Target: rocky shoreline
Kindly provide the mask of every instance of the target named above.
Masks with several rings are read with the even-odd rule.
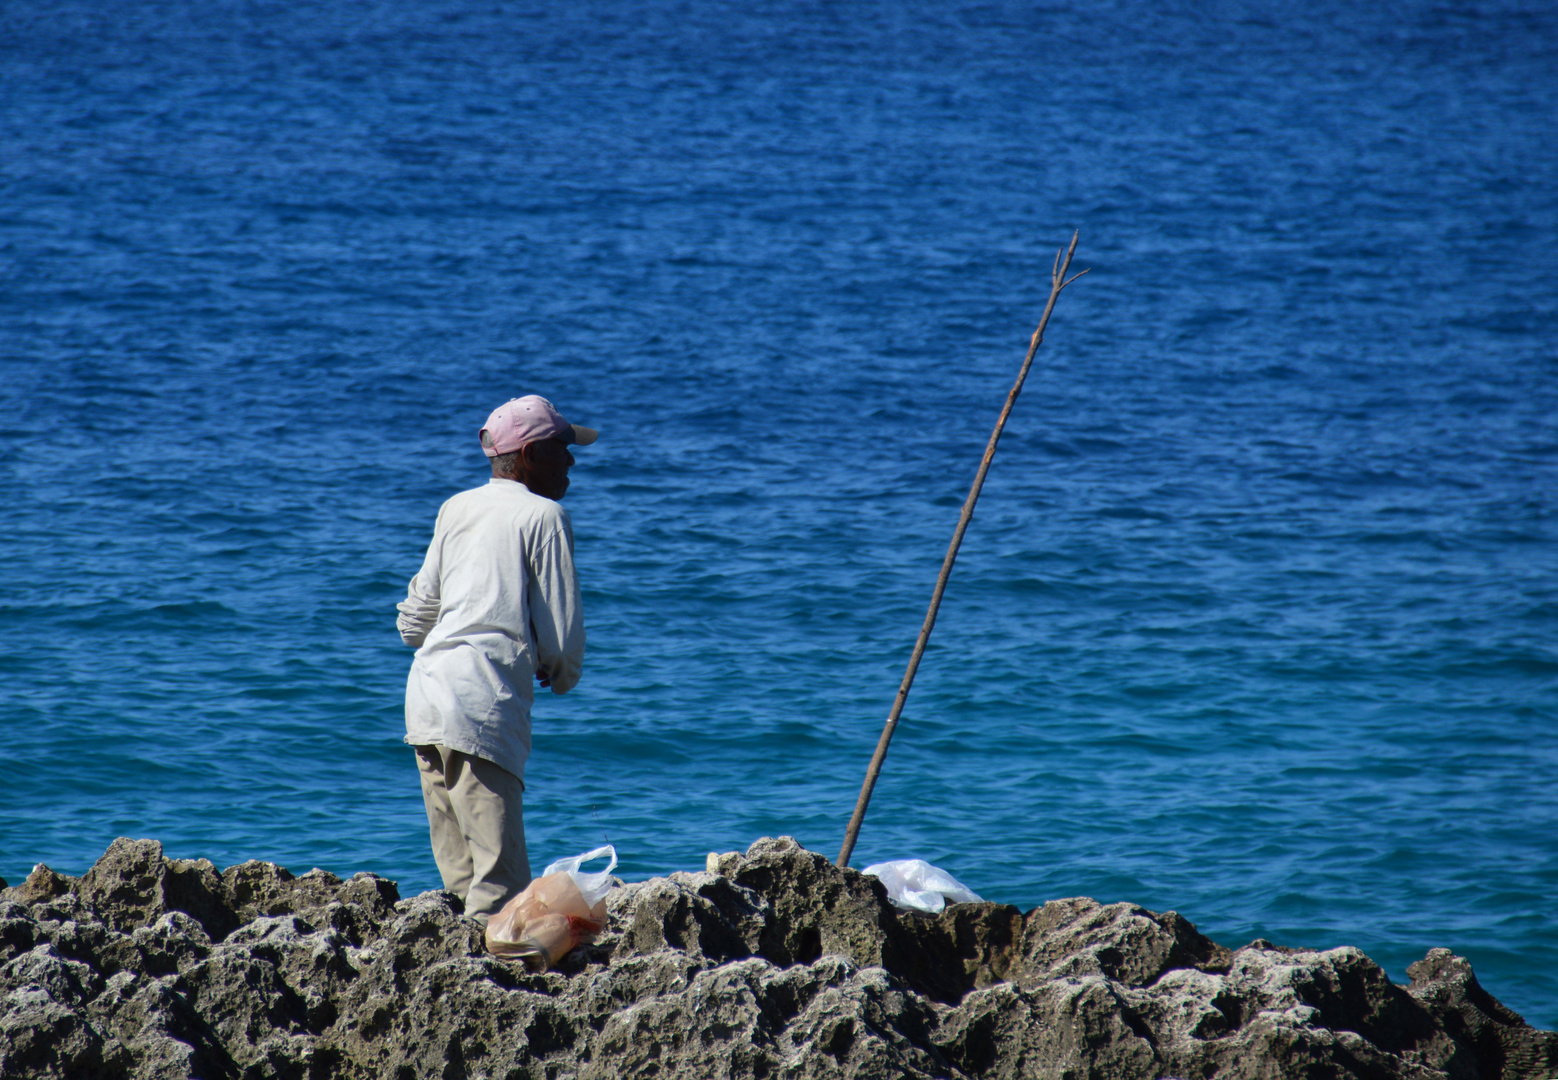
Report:
[[[0,891],[0,1077],[380,1078],[849,1077],[1212,1079],[1323,1077],[1543,1080],[1558,1076],[1558,1033],[1535,1030],[1481,989],[1466,961],[1438,948],[1410,967],[1411,985],[1398,986],[1356,948],[1308,951],[1257,941],[1235,951],[1211,942],[1179,915],[1078,898],[1052,901],[1030,912],[992,903],[954,905],[935,918],[890,907],[880,884],[783,838],[760,839],[745,852],[710,856],[706,868],[613,889],[607,931],[544,975],[485,954],[480,926],[444,891],[401,900],[394,883],[365,873],[344,881],[318,869],[297,878],[273,864],[251,861],[219,872],[209,861],[165,859],[157,841],[120,839],[78,880],[38,866],[23,884]]]

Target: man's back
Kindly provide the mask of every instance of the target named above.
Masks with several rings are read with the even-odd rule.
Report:
[[[515,481],[494,477],[487,485],[455,495],[442,506],[422,569],[412,581],[397,621],[404,641],[419,647],[407,682],[407,743],[438,743],[491,760],[521,777],[529,749],[533,675],[539,667],[547,670],[554,693],[564,693],[579,681],[585,639],[578,584],[574,571],[571,523],[566,510]]]

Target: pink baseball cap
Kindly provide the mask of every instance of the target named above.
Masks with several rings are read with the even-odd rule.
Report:
[[[490,457],[513,452],[532,442],[558,438],[569,444],[588,445],[597,440],[599,432],[595,429],[569,424],[546,399],[535,394],[510,400],[493,411],[478,434],[485,454]]]

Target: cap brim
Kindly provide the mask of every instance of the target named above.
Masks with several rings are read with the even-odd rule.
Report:
[[[573,423],[571,427],[572,436],[566,441],[574,445],[590,445],[596,441],[599,434],[598,430]]]

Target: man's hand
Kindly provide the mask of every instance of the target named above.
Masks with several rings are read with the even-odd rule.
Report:
[[[551,678],[550,674],[545,667],[538,667],[535,674],[539,685],[544,688],[549,688],[551,685]]]

